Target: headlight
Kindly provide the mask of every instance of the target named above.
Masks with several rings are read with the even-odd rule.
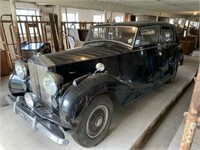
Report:
[[[59,86],[63,80],[62,76],[61,76],[57,74],[52,72],[46,72],[43,76],[42,80],[43,84],[43,85],[45,89],[50,95],[54,95],[58,92]]]
[[[25,63],[21,61],[16,61],[15,64],[15,71],[18,77],[19,75],[20,79],[25,79],[26,78],[28,74],[28,70],[27,63]]]

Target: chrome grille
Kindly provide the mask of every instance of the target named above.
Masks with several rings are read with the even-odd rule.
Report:
[[[32,90],[35,95],[38,96],[39,99],[41,104],[45,106],[44,107],[48,108],[46,109],[52,110],[52,104],[51,102],[53,98],[53,96],[49,95],[44,88],[42,84],[42,76],[49,70],[53,71],[54,65],[55,64],[49,63],[47,65],[47,61],[43,61],[43,60],[45,56],[40,56],[39,62],[40,61],[42,61],[42,64],[39,63],[32,60],[29,60],[28,63],[29,70],[31,82]],[[44,59],[48,59],[47,57]],[[45,66],[44,64],[45,62]]]

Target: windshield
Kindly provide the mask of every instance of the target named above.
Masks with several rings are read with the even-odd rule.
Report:
[[[123,26],[125,27],[119,26],[104,26],[102,27],[93,27],[90,32],[90,34],[88,40],[88,41],[101,40],[112,40],[122,42],[131,46],[132,46],[134,41],[137,30],[137,28],[128,26],[130,27]]]

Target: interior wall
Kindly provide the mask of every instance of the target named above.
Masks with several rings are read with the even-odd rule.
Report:
[[[11,14],[11,10],[10,3],[9,1],[0,1],[0,16],[2,16],[4,14]],[[9,29],[9,25],[11,24],[6,23],[5,25],[5,29],[4,27],[6,34],[7,36],[8,34],[7,38],[8,36],[8,43],[11,43],[11,39],[9,35],[10,35]],[[6,19],[9,18],[5,16],[1,19]],[[0,39],[1,40],[2,40],[1,36]],[[3,48],[2,46],[1,48]]]
[[[79,14],[79,21],[85,22],[83,21],[92,22],[93,22],[93,15],[101,14],[105,15],[105,21],[109,19],[113,20],[116,16],[122,16],[126,15],[124,13],[112,12],[99,11],[95,10],[82,9],[70,8],[63,8],[65,7],[61,8],[62,13],[63,12],[67,11],[68,12],[75,12]]]
[[[4,14],[10,14],[11,13],[10,2],[8,1],[0,1],[0,16]]]
[[[113,19],[117,16],[123,16],[123,20],[125,20],[125,13],[113,12],[106,12],[106,20],[110,20],[113,21]]]
[[[159,15],[158,20],[158,21],[167,22],[169,22],[169,17],[160,17]]]
[[[79,17],[78,15],[79,21],[84,22],[84,21],[91,22],[93,21],[93,15],[100,14],[105,14],[105,12],[103,11],[90,10],[84,9],[68,8],[66,8],[62,7],[61,10],[63,12],[67,12],[65,11],[69,12],[73,12],[78,13]]]
[[[49,13],[56,13],[56,8],[53,6],[49,7],[43,6],[39,6],[39,13],[42,17],[42,20],[45,21],[49,21]]]
[[[156,21],[169,22],[169,17],[163,17],[157,16],[143,15],[137,15],[136,18],[137,16],[137,21]]]
[[[147,19],[147,21],[156,21],[156,18],[158,17],[154,16],[148,16]]]
[[[148,18],[147,15],[137,15],[136,18],[137,16],[137,21],[147,21]]]

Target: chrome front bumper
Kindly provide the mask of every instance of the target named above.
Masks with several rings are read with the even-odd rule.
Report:
[[[69,143],[69,142],[65,137],[62,131],[56,126],[52,124],[51,124],[47,121],[45,121],[36,116],[32,111],[27,108],[23,106],[21,102],[23,98],[22,96],[18,96],[16,99],[13,97],[9,95],[5,97],[5,100],[11,105],[13,105],[13,112],[20,115],[28,124],[32,126],[33,129],[37,129],[41,131],[49,137],[50,139],[59,144],[66,145],[70,144]]]

